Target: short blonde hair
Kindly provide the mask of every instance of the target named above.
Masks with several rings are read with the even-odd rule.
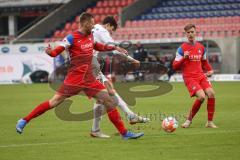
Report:
[[[184,28],[185,31],[187,31],[192,28],[196,29],[196,28],[195,24],[187,24]]]

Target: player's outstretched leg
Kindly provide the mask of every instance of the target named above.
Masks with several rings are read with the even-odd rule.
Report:
[[[116,91],[113,86],[113,84],[109,81],[105,81],[104,83],[108,91],[109,95],[113,96],[113,97],[116,101],[117,105],[127,116],[129,120],[130,124],[142,123],[146,123],[150,121],[150,119],[148,118],[143,117],[136,114],[132,111],[131,111],[126,103]]]
[[[142,123],[146,123],[150,121],[150,119],[145,117],[140,116],[136,114],[132,111],[131,111],[126,103],[118,94],[119,93],[115,93],[114,95],[117,100],[118,104],[116,105],[119,106],[119,107],[127,116],[129,120],[130,124]]]
[[[143,133],[133,133],[131,132],[126,129],[118,111],[117,110],[114,106],[116,106],[113,99],[111,98],[106,90],[103,90],[99,92],[95,95],[95,99],[96,98],[103,103],[106,108],[108,116],[110,120],[114,125],[117,129],[124,139],[135,139],[139,138],[145,134]]]
[[[18,121],[16,127],[16,131],[20,134],[22,133],[24,128],[27,124],[28,123],[34,118],[35,118],[41,115],[45,112],[52,108],[56,107],[59,104],[64,101],[65,97],[57,94],[53,96],[53,98],[48,101],[46,101],[42,103],[39,105],[34,109],[25,117],[19,120]]]
[[[200,90],[196,92],[196,96],[197,98],[194,103],[191,109],[187,119],[181,126],[183,128],[189,128],[192,122],[192,120],[196,114],[199,110],[205,98],[205,94],[203,90]]]
[[[93,122],[91,131],[90,136],[98,138],[110,138],[110,136],[105,134],[100,131],[100,122],[102,118],[102,116],[104,113],[104,107],[105,109],[104,105],[103,105],[99,103],[94,103],[93,111],[94,113]]]
[[[215,111],[215,94],[213,89],[211,88],[209,88],[205,90],[205,92],[208,97],[207,107],[208,115],[208,120],[205,126],[208,128],[219,128],[213,123],[213,119]]]

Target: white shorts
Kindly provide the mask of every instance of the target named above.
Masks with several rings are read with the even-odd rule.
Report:
[[[104,84],[106,81],[109,81],[102,72],[99,72],[98,76],[95,78],[97,79],[102,83]]]

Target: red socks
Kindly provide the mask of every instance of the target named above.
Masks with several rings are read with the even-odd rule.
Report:
[[[201,101],[197,99],[196,99],[189,114],[188,120],[192,121],[193,118],[199,110],[201,105],[203,102],[204,101]]]
[[[111,121],[118,130],[121,135],[124,135],[127,131],[127,130],[124,125],[123,121],[122,121],[119,113],[117,109],[115,108],[113,109],[111,109],[107,110],[108,116]]]
[[[213,119],[214,114],[215,110],[215,98],[208,98],[207,108],[208,114],[208,121],[212,121]]]
[[[42,114],[48,110],[51,109],[49,102],[50,101],[45,101],[47,102],[43,102],[43,103],[39,105],[33,110],[32,111],[30,114],[23,118],[23,119],[27,121],[28,122],[32,119]]]

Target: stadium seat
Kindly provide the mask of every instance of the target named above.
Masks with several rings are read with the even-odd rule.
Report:
[[[103,7],[103,2],[102,1],[98,1],[96,7]]]
[[[61,31],[60,30],[56,30],[54,33],[54,36],[52,37],[56,38],[60,38],[61,36]]]
[[[75,22],[73,22],[71,26],[72,31],[74,31],[78,29],[78,24]]]
[[[64,30],[68,31],[71,30],[71,23],[66,23],[65,26]]]
[[[110,14],[117,14],[118,12],[117,8],[116,7],[112,7],[110,10]]]
[[[111,0],[110,2],[109,0],[108,7],[113,7],[115,5],[113,0]]]

